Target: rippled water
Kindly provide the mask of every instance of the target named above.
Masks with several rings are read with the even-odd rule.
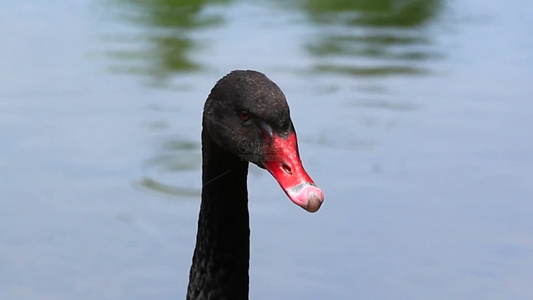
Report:
[[[200,123],[203,103],[214,82],[232,69],[255,69],[264,72],[286,92],[299,138],[301,156],[308,172],[325,192],[326,202],[318,214],[308,214],[290,203],[270,174],[251,166],[249,182],[252,235],[250,297],[263,299],[531,299],[533,274],[533,153],[532,64],[533,42],[526,30],[533,25],[526,13],[533,6],[528,2],[414,0],[356,1],[177,1],[109,0],[35,3],[7,0],[0,14],[0,100],[0,299],[184,299],[195,235],[200,193]]]

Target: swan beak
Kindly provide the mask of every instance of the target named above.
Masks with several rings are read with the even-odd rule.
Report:
[[[264,158],[262,162],[263,166],[273,175],[292,202],[310,212],[316,212],[320,207],[323,202],[324,198],[323,192],[316,185],[304,169],[299,156],[296,134],[292,131],[286,139],[275,134],[271,136],[263,136],[267,140],[264,144]]]

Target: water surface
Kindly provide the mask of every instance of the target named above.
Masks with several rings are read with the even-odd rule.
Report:
[[[256,69],[268,74],[286,93],[300,142],[300,154],[308,172],[325,192],[326,202],[317,214],[309,214],[291,204],[270,175],[252,165],[249,182],[252,235],[250,297],[258,299],[533,299],[533,220],[533,170],[532,114],[533,44],[526,30],[533,25],[524,13],[533,7],[526,0],[510,5],[496,1],[312,1],[168,1],[110,0],[34,3],[7,0],[0,15],[0,35],[4,38],[0,50],[0,205],[0,299],[184,299],[196,229],[201,183],[200,122],[203,104],[213,84],[232,69]]]

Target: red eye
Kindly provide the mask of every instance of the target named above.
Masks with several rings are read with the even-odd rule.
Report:
[[[244,110],[239,112],[239,116],[241,120],[246,121],[250,119],[250,115],[246,110],[245,112]]]

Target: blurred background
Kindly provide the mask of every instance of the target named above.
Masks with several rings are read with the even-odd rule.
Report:
[[[252,238],[250,297],[258,299],[533,299],[533,103],[533,37],[526,32],[533,27],[531,1],[462,0],[329,0],[268,1],[240,0],[116,0],[44,1],[4,0],[0,14],[0,267],[0,296],[1,300],[84,299],[184,299],[195,237],[201,187],[201,116],[204,101],[215,82],[234,68],[261,70],[281,87],[288,99],[299,140],[301,157],[308,172],[323,190],[327,198],[319,213],[309,214],[291,203],[268,173],[251,165],[249,184]]]

